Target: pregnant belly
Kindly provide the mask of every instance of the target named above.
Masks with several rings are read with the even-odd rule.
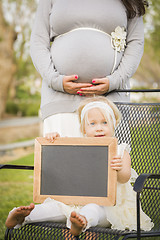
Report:
[[[72,31],[58,37],[57,37],[52,45],[51,50],[52,57],[55,67],[59,73],[66,76],[75,74],[78,75],[78,82],[91,82],[95,78],[102,78],[110,75],[113,68],[114,63],[115,59],[115,52],[111,45],[111,37],[104,33],[92,30],[83,30],[79,29],[81,30]],[[118,53],[117,57],[116,66],[117,67],[123,54]]]

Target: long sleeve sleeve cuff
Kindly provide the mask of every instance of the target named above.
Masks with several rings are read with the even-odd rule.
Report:
[[[52,79],[51,82],[51,86],[54,90],[62,92],[64,92],[63,85],[63,79],[64,75],[61,75],[57,76],[58,77]]]
[[[117,75],[117,77],[115,76],[116,72],[112,75],[107,76],[107,77],[109,80],[109,88],[108,92],[110,92],[116,89],[119,89],[121,86],[121,89],[123,85],[123,81],[120,79],[119,80]],[[118,77],[120,78],[120,76]]]
[[[48,82],[48,86],[56,91],[63,92],[64,92],[63,85],[63,81],[64,75],[60,75],[57,71],[56,74],[54,71],[54,74],[46,75],[48,76],[43,76],[43,79]]]
[[[116,83],[110,79],[112,79],[112,77],[111,76],[107,76],[107,77],[109,80],[109,88],[108,92],[109,92],[113,91],[116,87]]]

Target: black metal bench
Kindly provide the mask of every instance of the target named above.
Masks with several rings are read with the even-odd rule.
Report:
[[[40,240],[61,239],[113,239],[122,239],[133,238],[140,239],[140,237],[144,237],[148,238],[154,235],[154,239],[160,239],[160,140],[160,103],[146,103],[142,104],[126,103],[116,103],[123,116],[121,123],[116,131],[116,135],[119,141],[129,143],[131,146],[131,151],[132,167],[135,169],[139,176],[134,185],[134,189],[137,193],[137,231],[127,231],[129,230],[122,231],[105,228],[101,228],[97,227],[91,228],[79,236],[74,238],[64,224],[47,222],[41,223],[28,224],[18,229],[6,229],[5,239],[17,239],[32,240],[36,239]],[[140,199],[143,211],[151,218],[154,223],[154,228],[150,231],[140,231],[140,220],[139,207]],[[1,165],[0,168],[7,168],[34,169],[30,166],[21,166]]]

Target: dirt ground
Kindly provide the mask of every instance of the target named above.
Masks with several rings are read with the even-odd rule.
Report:
[[[19,148],[14,150],[8,151],[2,156],[0,156],[0,164],[5,164],[7,163],[15,160],[28,155],[34,152],[34,147],[28,147],[26,148]]]
[[[0,144],[7,144],[20,141],[27,139],[32,139],[38,136],[40,136],[40,124],[35,124],[31,125],[25,126],[8,127],[0,128]]]
[[[41,136],[41,127],[39,123],[31,125],[16,127],[0,128],[0,144],[4,145],[5,144],[9,144],[15,142],[22,141],[30,139],[34,139],[39,136]],[[34,146],[30,146],[30,147],[23,148],[19,148],[12,150],[4,151],[0,151],[0,162],[1,164],[12,161],[27,155],[33,153],[34,151]]]

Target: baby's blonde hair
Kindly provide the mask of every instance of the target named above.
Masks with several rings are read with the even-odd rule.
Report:
[[[85,114],[85,115],[82,121],[81,120],[81,114],[83,109],[86,105],[87,104],[91,102],[97,102],[95,101],[102,102],[103,102],[110,106],[113,111],[115,117],[116,123],[116,128],[119,123],[121,119],[121,114],[120,112],[114,103],[107,99],[106,97],[99,96],[97,97],[87,98],[81,102],[77,110],[80,124],[80,129],[83,135],[85,134],[85,122],[86,124],[88,114]],[[108,119],[108,117],[103,109],[99,108],[99,109],[104,116],[106,120],[108,120],[110,125],[113,128],[113,134],[115,130],[113,125],[113,121],[109,113],[110,118]]]

